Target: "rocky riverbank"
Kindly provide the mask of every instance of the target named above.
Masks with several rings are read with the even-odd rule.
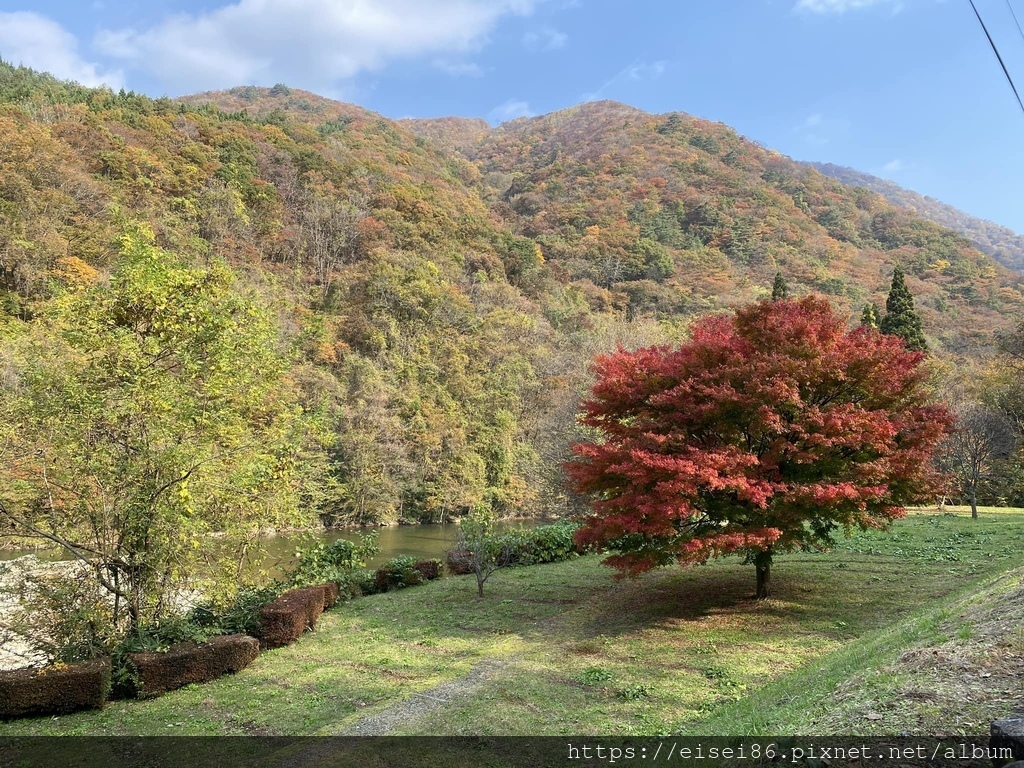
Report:
[[[61,562],[46,562],[33,555],[27,555],[0,563],[0,670],[9,670],[30,667],[42,666],[47,660],[44,654],[34,650],[31,642],[26,638],[18,634],[11,625],[19,608],[21,588],[29,577],[46,573],[51,573],[60,568],[74,567],[73,563]]]

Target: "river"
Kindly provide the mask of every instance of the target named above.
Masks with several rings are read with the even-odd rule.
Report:
[[[410,555],[420,559],[438,558],[443,560],[446,550],[451,548],[458,536],[458,525],[423,524],[407,526],[377,527],[320,531],[313,534],[288,533],[268,536],[263,539],[264,557],[263,566],[273,573],[279,573],[294,561],[296,549],[308,541],[311,535],[329,542],[342,538],[358,541],[367,533],[376,532],[381,553],[366,564],[373,569],[388,559],[400,555]],[[58,549],[16,549],[12,550],[0,550],[0,561],[10,560],[29,554],[34,554],[42,560],[55,560],[70,559],[69,555]],[[497,532],[523,527],[531,529],[542,522],[535,520],[525,520],[499,523],[495,527]]]

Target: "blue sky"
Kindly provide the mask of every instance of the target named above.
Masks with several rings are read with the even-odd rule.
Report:
[[[524,115],[542,114],[595,98],[615,99],[652,112],[684,111],[733,126],[742,134],[798,159],[831,162],[873,173],[1024,233],[1020,188],[1024,175],[1024,117],[966,0],[303,0],[148,0],[0,0],[0,57],[91,85],[104,84],[169,97],[236,85],[284,83],[365,106],[393,118],[453,115],[484,117],[494,122]],[[975,0],[1019,86],[1024,90],[1024,43],[1004,0]],[[1011,1],[1024,22],[1024,0]]]

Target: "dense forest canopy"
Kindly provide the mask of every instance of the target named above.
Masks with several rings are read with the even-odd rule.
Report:
[[[891,203],[964,235],[975,247],[994,258],[998,263],[1017,271],[1024,271],[1024,237],[1008,228],[987,220],[972,216],[935,199],[904,188],[892,182],[850,168],[829,163],[809,163],[809,165],[824,174],[851,186],[863,187],[881,195]]]
[[[683,339],[690,319],[769,295],[775,273],[784,274],[791,297],[820,293],[854,320],[868,301],[883,305],[895,264],[902,264],[930,347],[941,360],[978,360],[1024,305],[1022,279],[977,250],[965,238],[862,189],[851,188],[738,136],[731,128],[678,113],[654,115],[606,101],[491,127],[479,119],[392,121],[366,110],[285,87],[246,87],[174,100],[82,87],[0,63],[0,382],[13,386],[19,375],[14,342],[68,303],[69,292],[113,288],[124,261],[126,232],[151,231],[153,250],[198,271],[230,267],[228,286],[273,320],[275,353],[288,362],[281,383],[316,424],[299,452],[310,476],[292,481],[300,502],[330,523],[447,519],[480,508],[499,515],[568,512],[577,501],[567,493],[560,467],[579,431],[575,416],[593,355],[621,344],[629,348]]]

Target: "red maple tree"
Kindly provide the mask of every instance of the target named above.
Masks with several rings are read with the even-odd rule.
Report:
[[[921,353],[906,351],[901,340],[862,326],[850,330],[825,299],[809,297],[799,300],[765,301],[740,309],[735,315],[707,318],[694,325],[692,340],[678,348],[654,347],[599,356],[593,365],[598,378],[583,408],[582,423],[600,432],[601,440],[574,445],[576,459],[565,466],[577,490],[593,496],[592,509],[577,534],[578,542],[617,552],[603,561],[629,576],[663,565],[698,563],[729,553],[742,554],[756,566],[758,598],[768,597],[773,554],[785,551],[829,548],[837,532],[883,526],[904,514],[906,504],[925,500],[937,481],[931,462],[934,449],[952,421],[946,408],[929,403]]]

